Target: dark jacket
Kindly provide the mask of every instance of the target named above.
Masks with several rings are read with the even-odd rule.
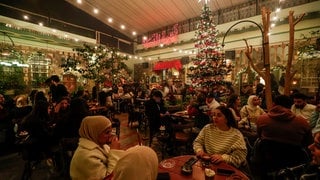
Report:
[[[166,108],[164,107],[164,103],[162,102],[158,104],[155,100],[151,99],[145,103],[145,112],[148,118],[150,125],[150,129],[154,132],[159,130],[161,123],[162,125],[161,120],[160,113],[164,113],[166,112]]]

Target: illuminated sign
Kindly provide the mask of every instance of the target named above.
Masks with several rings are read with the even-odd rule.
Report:
[[[177,42],[178,38],[178,29],[179,25],[177,24],[176,23],[173,27],[171,32],[167,33],[165,30],[160,33],[155,33],[150,36],[147,39],[143,40],[143,44],[144,48],[148,48],[156,46],[158,46],[161,44],[165,45],[170,44],[176,42]]]

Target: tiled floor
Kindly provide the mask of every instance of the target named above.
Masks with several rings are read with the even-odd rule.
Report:
[[[0,180],[20,180],[23,172],[24,166],[24,162],[21,156],[18,152],[10,152],[0,156]],[[127,121],[128,117],[128,114],[122,113],[114,116],[119,119],[121,123],[120,130],[120,137],[121,149],[125,149],[129,148],[138,144],[138,137],[136,129],[138,123],[134,123],[132,127],[128,127]],[[35,180],[64,180],[69,178],[59,176],[57,173],[51,173],[53,172],[45,162],[41,162],[43,163],[38,164],[33,171],[32,179]],[[161,153],[160,148],[161,150],[161,146],[155,138],[151,146],[157,153],[160,161],[162,158]],[[148,145],[149,141],[148,139],[143,137],[148,137],[148,132],[140,132],[140,137],[141,135],[143,141],[143,145]],[[164,158],[170,157],[165,153]]]

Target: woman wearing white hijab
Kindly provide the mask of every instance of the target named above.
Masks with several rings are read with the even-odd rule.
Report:
[[[244,126],[247,128],[249,128],[253,126],[255,127],[255,121],[257,118],[259,116],[265,113],[265,112],[260,106],[261,102],[259,98],[255,95],[250,95],[247,102],[247,105],[243,106],[240,111],[241,119],[242,120],[238,123],[239,127],[243,127]]]
[[[156,154],[153,149],[150,148],[145,146],[136,146],[127,150],[124,155],[117,163],[117,164],[114,169],[114,173],[113,180],[154,180],[157,178],[158,170],[158,159]]]
[[[79,132],[80,137],[78,146],[75,152],[71,161],[70,170],[70,175],[73,180],[98,180],[103,179],[111,174],[117,161],[121,156],[124,151],[118,149],[121,147],[117,138],[111,134],[112,130],[111,124],[112,125],[111,121],[107,118],[103,116],[88,116],[83,119],[80,127]]]

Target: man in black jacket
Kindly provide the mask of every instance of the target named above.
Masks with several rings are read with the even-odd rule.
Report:
[[[52,103],[56,103],[60,101],[62,98],[63,97],[68,96],[69,94],[66,87],[62,84],[61,85],[60,80],[58,76],[56,75],[52,75],[50,78],[51,82],[50,89],[51,94],[52,98],[51,96]]]

